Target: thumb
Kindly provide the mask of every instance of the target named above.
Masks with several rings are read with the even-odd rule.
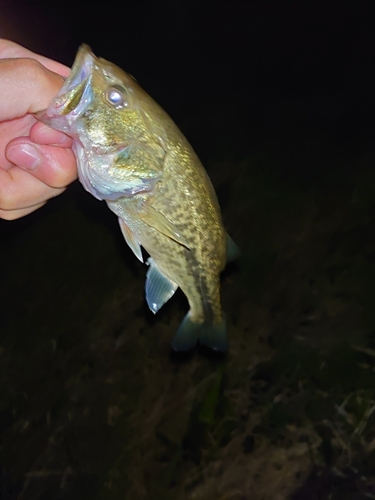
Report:
[[[59,75],[50,71],[40,63],[34,59],[28,58],[19,58],[15,59],[4,59],[0,60],[0,95],[5,97],[0,100],[0,121],[9,120],[21,117],[29,113],[35,113],[45,109],[58,92],[63,84],[63,78]]]

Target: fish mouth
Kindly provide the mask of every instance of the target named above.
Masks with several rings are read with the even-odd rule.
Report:
[[[38,119],[54,128],[68,133],[72,122],[84,113],[92,100],[92,96],[91,81],[96,58],[88,45],[82,44],[79,48],[70,73],[56,97],[51,102],[47,109],[35,114]]]
[[[70,73],[65,81],[63,86],[60,91],[56,97],[62,96],[70,91],[74,88],[80,85],[92,74],[92,70],[96,57],[92,52],[90,47],[86,44],[82,44],[79,48]]]

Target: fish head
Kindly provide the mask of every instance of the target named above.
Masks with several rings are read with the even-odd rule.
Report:
[[[160,178],[165,153],[160,130],[156,130],[149,118],[148,109],[152,109],[153,104],[157,106],[132,77],[114,64],[95,56],[87,45],[82,45],[79,49],[70,74],[58,94],[52,101],[47,109],[38,115],[39,119],[53,128],[64,132],[72,137],[74,142],[73,149],[76,155],[80,181],[86,189],[99,199],[113,200],[123,196],[133,196],[138,193],[152,190]]]

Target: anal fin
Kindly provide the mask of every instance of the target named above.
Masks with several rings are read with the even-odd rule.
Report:
[[[178,287],[178,285],[165,276],[157,267],[152,258],[149,258],[147,262],[150,266],[146,275],[146,301],[151,311],[155,314],[173,295]]]

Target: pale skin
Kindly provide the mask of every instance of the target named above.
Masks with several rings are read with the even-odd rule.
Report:
[[[56,131],[39,122],[33,114],[45,109],[62,86],[63,80],[69,73],[70,69],[59,63],[34,53],[8,40],[0,39],[0,219],[14,220],[29,214],[42,206],[50,199],[62,193],[70,183],[77,179],[77,170],[75,158],[71,149],[72,140],[62,132]]]

